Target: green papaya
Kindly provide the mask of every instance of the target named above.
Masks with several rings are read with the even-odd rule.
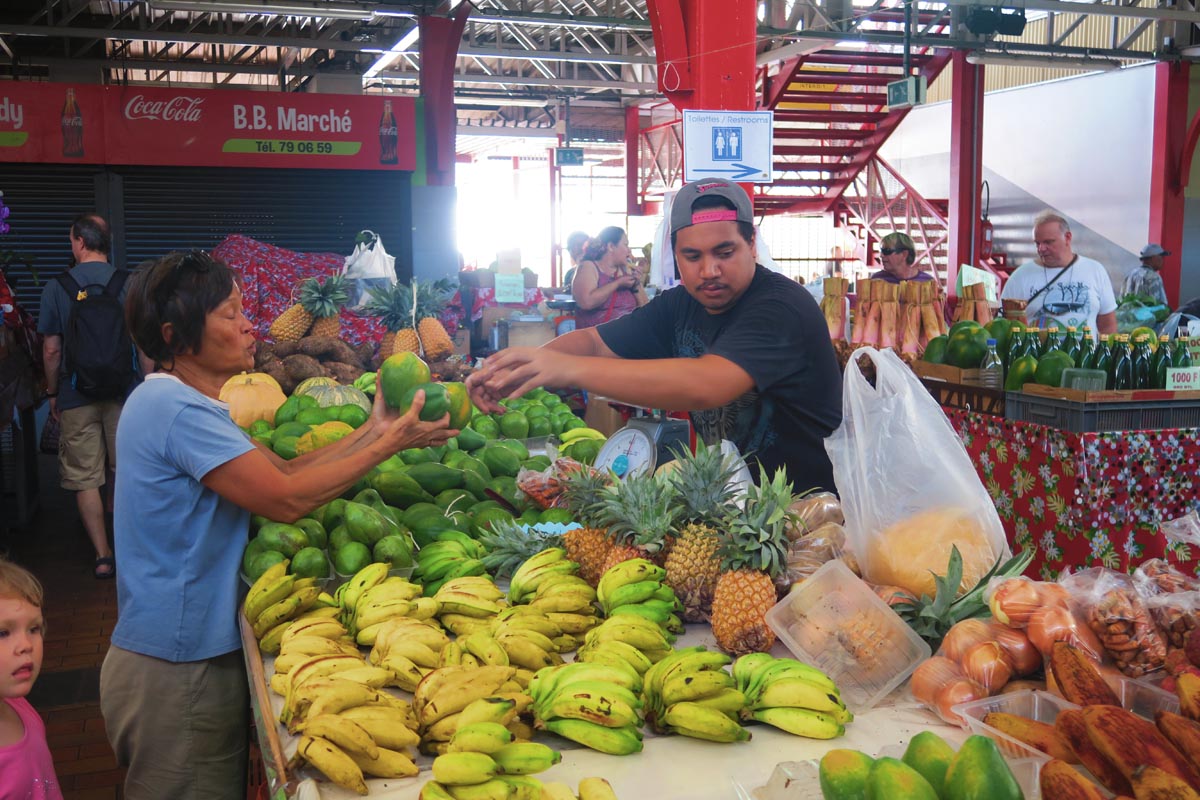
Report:
[[[264,525],[272,521],[271,520],[261,515],[251,515],[250,520],[250,531],[255,532]]]
[[[866,787],[870,771],[876,760],[860,752],[847,749],[835,749],[826,753],[822,758],[819,765],[819,782],[824,800],[862,800],[866,795]]]
[[[483,462],[479,458],[472,456],[467,456],[460,460],[459,468],[464,470],[473,471],[480,475],[486,481],[490,480],[495,477]]]
[[[467,490],[463,489],[448,489],[438,494],[435,499],[435,503],[445,509],[455,508],[456,509],[466,509],[475,504],[476,500],[473,494]]]
[[[395,523],[370,506],[354,502],[347,502],[345,509],[344,523],[353,538],[371,547],[386,535],[396,532]]]
[[[866,800],[939,800],[938,795],[922,775],[898,759],[885,757],[877,759],[871,768],[867,779],[865,796]]]
[[[394,471],[392,470],[403,469],[407,466],[403,460],[398,454],[394,454],[376,466],[380,472]]]
[[[985,736],[971,735],[962,745],[946,773],[943,800],[1023,800],[1023,792],[993,740]]]
[[[544,455],[532,456],[522,462],[521,466],[526,469],[539,472],[543,472],[551,466],[551,461],[549,457]]]
[[[382,498],[374,488],[367,488],[357,493],[350,501],[351,502],[362,504],[374,507],[384,502]]]
[[[293,422],[301,409],[300,395],[293,395],[285,400],[276,411],[275,416],[275,425],[279,426],[284,424]]]
[[[336,498],[320,508],[323,510],[320,520],[325,530],[331,532],[337,526],[342,524],[344,517],[345,507],[347,500],[343,498]]]
[[[435,456],[434,452],[429,448],[412,448],[400,451],[399,456],[404,463],[411,466],[416,464],[427,463],[440,460],[440,456]]]
[[[501,446],[497,443],[482,450],[480,460],[495,477],[507,476],[514,479],[519,472],[521,459],[513,451]]]
[[[295,526],[303,530],[308,540],[309,546],[324,549],[327,545],[328,538],[326,532],[321,523],[314,519],[305,517],[300,519],[295,522]]]
[[[301,549],[309,545],[307,536],[302,529],[290,524],[275,522],[269,522],[261,527],[258,531],[256,537],[266,545],[266,549],[278,551],[290,559]]]
[[[271,448],[276,455],[286,460],[291,460],[296,458],[297,454],[296,450],[299,437],[293,436],[285,436],[281,437],[273,437],[271,443]]]
[[[471,458],[468,454],[463,451],[456,449],[448,450],[441,463],[446,466],[453,468],[461,469],[462,462]]]
[[[488,440],[480,433],[469,427],[464,427],[456,438],[457,440],[459,449],[463,451],[472,451],[477,450],[485,445]]]
[[[901,760],[920,773],[930,784],[941,797],[944,793],[945,776],[955,757],[955,751],[945,740],[931,731],[923,731],[912,738]]]
[[[471,493],[474,498],[479,501],[489,499],[486,493],[487,481],[479,472],[471,470],[463,470],[464,481],[463,484],[463,489]]]
[[[330,553],[335,553],[348,543],[354,541],[345,525],[338,525],[329,532],[328,549]]]
[[[369,485],[390,505],[402,508],[407,508],[415,503],[432,502],[433,496],[424,490],[419,483],[410,476],[406,469],[381,472],[372,477]]]
[[[258,555],[269,549],[266,543],[258,539],[252,539],[247,544],[244,550],[242,561],[242,572],[248,575],[252,569],[251,564]]]
[[[522,442],[516,439],[500,439],[495,442],[495,446],[503,447],[507,449],[517,456],[518,461],[523,461],[529,458],[530,454],[528,450]]]
[[[448,489],[460,488],[463,484],[463,471],[449,467],[439,463],[426,463],[410,466],[407,472],[408,476],[414,480],[427,492],[434,496]]]

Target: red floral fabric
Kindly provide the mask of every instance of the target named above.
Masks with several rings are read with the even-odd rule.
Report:
[[[239,272],[243,280],[243,305],[246,313],[255,326],[259,340],[270,340],[269,330],[271,323],[293,303],[298,285],[305,279],[340,274],[344,263],[344,256],[333,253],[302,253],[272,246],[241,235],[230,235],[212,253]],[[353,345],[380,341],[385,330],[378,317],[361,315],[344,309],[340,312],[341,338]],[[441,318],[450,336],[454,334],[462,314],[461,300],[456,292]]]
[[[509,308],[517,309],[535,306],[545,300],[540,288],[525,288],[525,304],[506,303],[502,304],[496,302],[494,288],[488,287],[480,287],[476,292],[471,315],[471,321],[477,321],[482,319],[484,309],[488,307],[497,307],[501,306]]]
[[[1080,434],[946,407],[998,511],[1013,547],[1033,546],[1037,552],[1028,573],[1050,580],[1066,569],[1100,566],[1129,571],[1146,559],[1164,557],[1190,574],[1200,575],[1200,554],[1184,543],[1167,542],[1157,529],[1159,524],[1200,508],[1200,429],[1084,433]]]

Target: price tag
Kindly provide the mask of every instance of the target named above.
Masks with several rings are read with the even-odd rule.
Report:
[[[1169,368],[1167,372],[1166,389],[1175,391],[1200,390],[1200,367],[1188,367],[1186,368]]]
[[[520,272],[514,275],[500,274],[495,275],[495,298],[497,303],[525,303],[525,288],[524,277]]]

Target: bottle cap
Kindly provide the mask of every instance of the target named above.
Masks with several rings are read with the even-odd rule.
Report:
[[[987,346],[995,346],[998,342],[994,339],[991,338],[987,339]]]

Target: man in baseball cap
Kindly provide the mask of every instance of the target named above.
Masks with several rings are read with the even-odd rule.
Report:
[[[485,412],[496,411],[501,398],[519,396],[534,388],[581,387],[594,394],[639,407],[688,411],[698,437],[712,445],[725,438],[735,444],[756,473],[761,469],[768,480],[777,468],[785,466],[796,491],[836,488],[823,440],[841,423],[841,377],[825,321],[815,300],[799,283],[757,265],[752,204],[744,189],[726,179],[710,178],[686,184],[674,197],[668,216],[671,243],[681,283],[630,314],[595,327],[568,333],[539,348],[510,348],[491,357],[467,381],[474,403]]]
[[[1168,305],[1162,278],[1159,273],[1163,265],[1164,257],[1172,254],[1157,243],[1151,243],[1143,247],[1139,254],[1141,262],[1140,266],[1135,267],[1126,275],[1122,293],[1144,295],[1163,305]]]

